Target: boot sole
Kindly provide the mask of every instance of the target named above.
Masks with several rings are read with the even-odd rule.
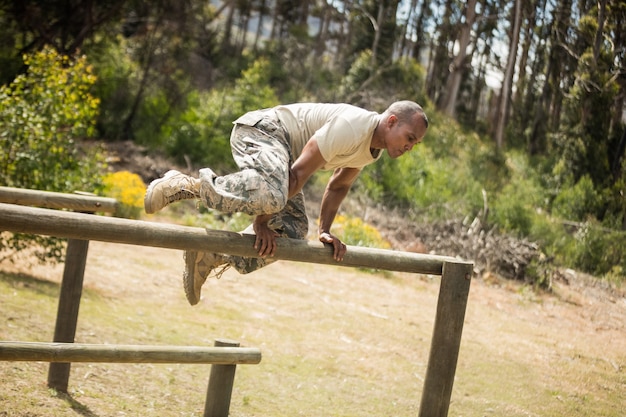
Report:
[[[199,252],[191,251],[184,251],[185,270],[183,274],[183,284],[185,295],[190,305],[195,305],[199,302],[200,298],[200,293],[196,294],[195,289],[195,283],[194,279],[195,271],[195,263]]]
[[[162,182],[167,180],[172,176],[180,174],[180,172],[175,170],[171,170],[166,172],[164,176],[151,182],[146,191],[144,198],[144,209],[147,214],[152,214],[158,211],[164,207],[157,209],[153,206],[152,201],[152,194],[156,186]]]

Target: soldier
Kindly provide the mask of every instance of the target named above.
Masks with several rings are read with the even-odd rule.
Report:
[[[308,231],[308,221],[305,210],[302,188],[314,172],[321,169],[334,171],[327,185],[321,204],[318,235],[321,242],[332,245],[334,259],[341,262],[346,252],[346,247],[330,230],[340,205],[363,167],[378,160],[385,149],[391,158],[397,158],[421,142],[428,128],[428,119],[421,106],[411,101],[399,101],[393,103],[381,114],[347,104],[298,103],[249,112],[235,120],[230,140],[233,157],[241,171],[219,177],[209,168],[200,169],[198,179],[173,170],[149,184],[143,204],[147,213],[154,213],[173,202],[185,199],[201,199],[207,207],[227,213],[242,212],[255,216],[253,223],[243,232],[256,234],[254,247],[260,258],[249,258],[224,254],[190,251],[185,252],[185,270],[183,279],[186,296],[192,306],[199,302],[202,286],[212,271],[219,277],[230,265],[244,275],[270,263],[275,252],[277,236],[305,239]]]

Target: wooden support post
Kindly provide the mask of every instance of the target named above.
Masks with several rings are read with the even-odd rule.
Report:
[[[443,267],[432,340],[419,413],[419,417],[446,417],[448,412],[458,357],[465,314],[473,268],[473,263],[455,262],[444,262]]]
[[[204,417],[228,417],[236,368],[236,365],[212,365],[208,386],[205,406]],[[214,347],[238,347],[240,342],[225,339],[216,339]]]
[[[89,241],[83,240],[70,239],[67,246],[64,272],[60,292],[54,337],[53,342],[74,343],[79,310],[82,293],[84,274],[86,263]],[[61,392],[67,392],[71,363],[50,363],[47,386]]]

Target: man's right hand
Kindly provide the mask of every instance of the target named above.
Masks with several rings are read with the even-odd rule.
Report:
[[[253,228],[255,232],[256,236],[254,247],[258,252],[259,256],[264,258],[268,256],[273,257],[276,249],[276,237],[279,235],[275,231],[269,228],[268,223],[272,215],[258,215],[253,222]]]

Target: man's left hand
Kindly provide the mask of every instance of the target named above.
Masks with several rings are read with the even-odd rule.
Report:
[[[333,244],[333,258],[337,261],[342,261],[347,250],[346,245],[339,239],[335,236],[328,232],[324,232],[319,234],[319,239],[322,243]]]

